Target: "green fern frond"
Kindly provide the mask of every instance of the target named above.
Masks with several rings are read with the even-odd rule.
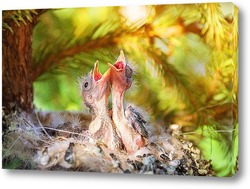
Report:
[[[2,25],[3,29],[7,29],[8,30],[12,33],[14,33],[14,31],[12,29],[7,23],[3,22]]]
[[[235,5],[234,7],[234,15],[232,24],[233,28],[233,38],[232,36],[233,42],[233,46],[236,52],[237,49],[238,51],[238,29],[239,25],[237,24],[239,24],[238,19],[238,9]]]
[[[205,39],[206,43],[215,48],[219,50],[223,50],[225,45],[227,45],[227,39],[228,24],[223,15],[220,9],[220,5],[215,3],[208,3],[206,4],[200,4],[202,12],[203,25],[202,33],[205,37]]]
[[[3,29],[5,28],[9,30],[13,33],[14,33],[12,28],[7,24],[10,20],[15,22],[14,23],[19,27],[20,27],[20,23],[22,23],[26,25],[27,21],[31,22],[32,24],[33,20],[32,14],[38,14],[36,10],[6,10],[4,11],[3,12]]]

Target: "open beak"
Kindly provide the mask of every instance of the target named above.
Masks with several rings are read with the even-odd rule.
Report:
[[[109,63],[108,64],[108,65],[112,70],[113,71],[119,72],[123,70],[124,70],[125,66],[126,66],[126,62],[124,54],[122,50],[121,49],[120,54],[117,60],[114,64],[115,65],[113,65]]]
[[[118,69],[113,65],[109,63],[108,64],[109,68],[111,77],[111,83],[122,83],[123,79],[124,81],[123,76],[123,69]]]
[[[109,63],[108,64],[109,68],[110,66],[111,78],[111,82],[113,87],[115,87],[115,86],[119,88],[119,90],[122,89],[126,90],[131,86],[132,82],[132,70],[126,63],[125,57],[123,52],[121,49],[120,54],[117,60],[113,65]]]
[[[94,63],[93,76],[93,80],[96,84],[97,82],[101,88],[102,89],[103,89],[108,85],[105,85],[109,82],[110,78],[110,69],[109,69],[102,75],[99,69],[99,61],[96,61],[95,65]]]
[[[102,77],[102,75],[99,70],[99,61],[96,61],[94,65],[93,75],[93,79],[95,82],[99,81]]]
[[[123,51],[121,49],[120,54],[116,62],[124,62],[126,65],[125,57]]]
[[[108,82],[110,79],[110,70],[111,72],[110,67],[103,75],[101,81],[104,82]]]

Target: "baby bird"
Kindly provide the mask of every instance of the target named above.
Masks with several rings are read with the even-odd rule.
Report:
[[[89,126],[89,131],[92,138],[98,142],[104,143],[108,148],[112,150],[121,148],[121,141],[116,132],[112,121],[109,115],[108,110],[108,98],[110,94],[110,68],[102,75],[99,70],[99,62],[97,61],[94,65],[94,69],[90,71],[90,73],[84,78],[80,80],[80,88],[83,100],[86,106],[89,107],[92,114],[92,120]]]
[[[148,136],[148,133],[144,125],[146,123],[142,116],[132,107],[128,105],[128,109],[124,112],[124,95],[126,91],[131,87],[132,81],[133,70],[126,63],[123,51],[121,50],[118,58],[114,65],[108,64],[111,69],[111,77],[110,77],[112,88],[112,118],[117,128],[119,134],[126,149],[127,153],[133,153],[141,147],[145,145],[145,140]],[[126,111],[126,116],[125,114]]]

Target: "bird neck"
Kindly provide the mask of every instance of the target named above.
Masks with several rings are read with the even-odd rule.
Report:
[[[113,114],[112,116],[114,120],[120,120],[125,119],[124,110],[124,92],[126,91],[121,91],[123,92],[116,92],[112,93],[112,108]]]
[[[97,117],[101,118],[107,116],[108,116],[108,100],[105,96],[105,98],[101,98],[96,105],[94,109],[93,107],[93,112],[96,118]]]
[[[93,134],[97,132],[103,125],[103,123],[105,123],[109,121],[110,119],[108,111],[108,106],[107,108],[108,103],[108,99],[106,98],[101,98],[96,104],[94,108],[92,108],[93,114],[92,120],[89,126],[89,130],[91,134]]]

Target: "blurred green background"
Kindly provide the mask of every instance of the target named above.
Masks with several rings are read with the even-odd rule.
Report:
[[[34,83],[34,101],[36,108],[40,110],[65,111],[80,111],[84,109],[77,83],[77,78],[88,73],[93,67],[95,61],[99,59],[101,72],[103,73],[108,69],[107,62],[115,63],[121,49],[125,52],[127,60],[133,64],[136,72],[133,85],[126,95],[126,101],[133,103],[142,108],[149,114],[151,126],[167,127],[171,124],[179,124],[182,128],[185,135],[200,147],[205,158],[211,159],[217,176],[230,176],[235,173],[238,159],[238,9],[231,3],[212,4],[162,5],[152,6],[75,8],[47,10],[39,18],[39,22],[34,29],[32,46],[34,63],[37,68],[39,76]]]

